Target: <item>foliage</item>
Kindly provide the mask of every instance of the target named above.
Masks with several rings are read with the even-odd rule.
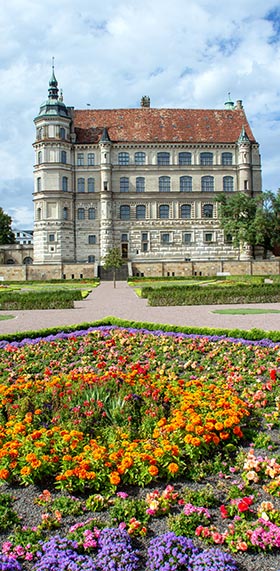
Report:
[[[271,303],[280,301],[279,285],[275,284],[247,285],[249,284],[240,285],[233,283],[228,286],[223,288],[210,285],[202,287],[194,285],[186,286],[163,287],[159,288],[145,287],[142,290],[142,297],[147,297],[149,305],[153,306],[192,305],[206,305],[259,303]]]
[[[10,244],[14,244],[15,242],[15,235],[11,227],[12,223],[12,219],[9,215],[5,213],[1,207],[0,208],[0,243],[1,245]]]
[[[49,291],[27,292],[22,293],[20,292],[0,292],[0,310],[14,310],[43,309],[53,309],[74,308],[74,301],[82,299],[82,295],[81,291],[77,289],[78,290],[63,290]]]
[[[115,247],[109,250],[106,256],[104,256],[103,261],[103,265],[105,270],[109,270],[112,269],[113,271],[113,275],[114,289],[116,286],[116,270],[120,268],[123,264],[123,260],[119,248]]]
[[[274,247],[279,244],[280,222],[280,189],[275,193],[267,191],[253,197],[245,193],[239,192],[230,194],[228,193],[223,193],[218,197],[220,222],[226,236],[231,235],[233,239],[233,244],[237,247],[241,247],[246,243],[252,246],[254,254],[254,247],[257,245],[264,247],[264,258],[266,255],[267,251],[273,251]]]

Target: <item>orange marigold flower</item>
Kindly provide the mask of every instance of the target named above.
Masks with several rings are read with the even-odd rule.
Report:
[[[155,476],[158,475],[158,468],[156,466],[152,465],[153,466],[150,466],[148,470],[151,476]]]
[[[110,483],[113,485],[118,485],[120,483],[121,479],[118,472],[114,471],[112,472],[111,473],[109,477],[110,481]]]
[[[218,432],[219,431],[223,430],[224,426],[223,423],[218,421],[218,422],[215,423],[215,428]]]
[[[0,479],[3,480],[7,480],[9,476],[9,472],[8,470],[3,468],[3,469],[0,470]]]
[[[179,468],[178,464],[177,464],[173,462],[169,464],[167,468],[170,473],[174,474],[178,472]]]
[[[32,469],[28,466],[24,466],[21,470],[20,472],[22,474],[20,475],[27,476],[30,474],[31,470]]]

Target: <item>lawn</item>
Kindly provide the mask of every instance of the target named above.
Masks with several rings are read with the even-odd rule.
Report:
[[[274,309],[248,308],[235,308],[231,309],[225,309],[213,310],[212,313],[221,314],[243,315],[262,314],[273,314],[280,313],[280,310]]]
[[[79,559],[78,569],[103,569],[111,563],[116,571],[156,570],[165,568],[181,571],[183,562],[192,571],[217,569],[224,571],[239,569],[258,570],[258,553],[265,553],[271,569],[280,569],[280,458],[279,435],[280,418],[279,357],[280,345],[268,340],[256,341],[167,332],[105,326],[98,326],[86,331],[75,331],[15,342],[1,342],[0,388],[0,474],[2,485],[2,519],[2,560],[13,557],[11,571],[19,564],[25,569],[52,569],[50,561],[60,571],[71,569],[62,563],[62,557]],[[36,522],[26,527],[18,518],[16,497],[20,494],[18,485],[23,486],[23,495],[31,492],[38,509]],[[44,544],[40,555],[36,555],[40,539]],[[34,486],[39,491],[34,499]]]

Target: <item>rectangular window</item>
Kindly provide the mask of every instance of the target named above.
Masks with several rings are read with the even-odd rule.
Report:
[[[88,238],[88,243],[91,244],[96,244],[96,235],[89,235]]]
[[[192,236],[190,232],[185,232],[183,235],[183,242],[186,244],[190,244],[192,240]]]
[[[213,241],[213,233],[211,232],[206,232],[204,235],[204,241],[208,243],[214,242]]]
[[[161,236],[161,242],[164,244],[169,244],[171,240],[170,239],[170,233],[162,233]]]
[[[142,250],[143,252],[147,252],[148,250],[148,244],[147,242],[143,242],[142,245]]]
[[[54,242],[55,240],[55,234],[49,234],[49,242]]]
[[[122,235],[121,233],[121,242],[128,242],[128,235],[127,233],[123,233]]]
[[[88,166],[94,166],[95,162],[95,155],[93,153],[89,153],[88,156]]]
[[[142,241],[148,241],[148,233],[147,232],[143,232],[142,235]]]
[[[78,153],[77,156],[77,166],[83,166],[84,164],[84,154],[82,153]]]
[[[165,166],[170,164],[170,153],[168,152],[158,152],[157,155],[157,164],[160,166]]]

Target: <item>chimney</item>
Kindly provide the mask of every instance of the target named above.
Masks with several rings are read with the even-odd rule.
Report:
[[[234,108],[239,109],[243,109],[243,107],[242,100],[237,100],[236,103],[236,107]]]
[[[150,97],[148,96],[143,96],[141,99],[141,104],[140,102],[142,109],[143,107],[147,108],[150,108]]]

